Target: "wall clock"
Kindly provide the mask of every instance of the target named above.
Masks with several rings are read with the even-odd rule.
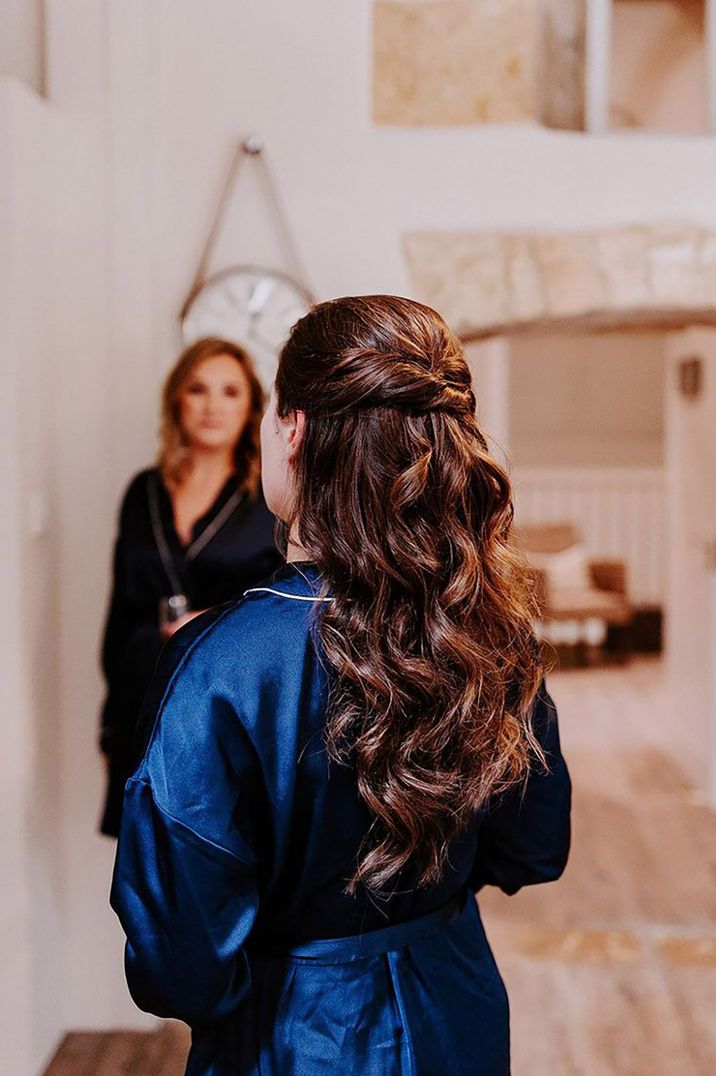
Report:
[[[285,214],[266,163],[261,142],[255,136],[241,143],[233,160],[205,247],[190,291],[182,307],[180,317],[183,340],[186,346],[206,336],[216,336],[242,344],[253,358],[258,375],[266,391],[274,379],[279,352],[292,326],[313,304],[314,298],[305,281],[296,249],[291,238]],[[269,267],[251,264],[234,265],[208,277],[207,270],[243,161],[249,157],[261,168],[261,178],[287,258],[293,269],[292,273]]]

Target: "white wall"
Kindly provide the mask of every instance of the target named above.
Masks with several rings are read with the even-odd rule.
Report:
[[[96,659],[115,506],[108,484],[111,462],[107,327],[107,186],[102,61],[103,24],[101,4],[63,0],[54,40],[51,105],[15,79],[0,81],[0,229],[3,253],[0,284],[3,379],[0,514],[2,521],[2,661],[4,750],[0,756],[0,828],[4,866],[0,898],[3,964],[0,976],[0,1072],[36,1076],[65,1028],[90,1023],[138,1022],[123,981],[121,932],[106,902],[114,848],[95,834],[101,776],[96,748],[97,710],[101,689]]]
[[[22,501],[22,468],[20,446],[22,418],[27,406],[22,389],[17,350],[22,331],[9,316],[18,282],[11,254],[18,238],[11,214],[16,177],[11,163],[15,158],[16,98],[12,88],[0,82],[0,124],[6,164],[0,171],[0,241],[5,255],[0,262],[0,298],[2,302],[0,321],[0,349],[4,390],[0,395],[0,582],[5,610],[0,622],[0,675],[3,685],[3,726],[5,746],[0,759],[0,821],[4,864],[4,883],[0,889],[0,944],[3,954],[3,974],[0,978],[0,1057],[3,1069],[9,1064],[27,1073],[31,1051],[30,1026],[32,1011],[32,926],[28,853],[28,789],[31,777],[32,737],[28,719],[31,714],[28,665],[24,634],[17,620],[21,616],[24,575],[24,534],[18,518]]]
[[[54,0],[48,11],[48,94],[56,117],[55,142],[62,169],[55,185],[56,247],[53,267],[54,397],[54,441],[60,539],[59,568],[62,580],[57,638],[60,669],[58,699],[62,722],[63,820],[62,885],[64,960],[62,986],[63,1027],[147,1025],[133,1005],[124,984],[121,929],[107,902],[114,851],[113,842],[96,834],[104,778],[97,746],[98,715],[102,691],[98,657],[117,504],[112,482],[115,471],[115,438],[130,441],[134,433],[132,403],[120,389],[125,380],[132,386],[130,339],[136,319],[126,317],[126,330],[115,347],[113,308],[115,293],[112,210],[125,173],[112,170],[108,116],[110,62],[108,13],[102,0]],[[131,257],[130,235],[127,231],[127,257]]]
[[[667,370],[666,517],[672,555],[667,567],[667,665],[675,706],[675,731],[673,748],[696,788],[705,798],[710,792],[712,806],[716,806],[716,681],[713,664],[716,644],[716,565],[713,558],[716,545],[716,498],[714,492],[716,464],[716,330],[693,328],[670,336],[667,347]],[[702,388],[697,398],[685,398],[679,388],[679,367],[682,360],[698,357],[702,365]]]
[[[54,1020],[66,1026],[109,1026],[137,1020],[122,985],[120,934],[106,904],[112,848],[94,833],[103,782],[94,737],[101,689],[96,663],[117,498],[129,474],[153,457],[158,382],[178,348],[177,312],[190,281],[236,139],[254,130],[262,134],[314,287],[321,298],[349,292],[410,291],[400,246],[403,232],[419,228],[588,228],[635,221],[688,217],[716,226],[716,146],[710,139],[591,137],[526,127],[425,130],[375,129],[369,120],[370,3],[316,0],[309,6],[282,0],[153,0],[51,0],[48,9],[48,96],[57,173],[51,177],[54,246],[54,279],[26,299],[26,315],[48,322],[52,372],[52,460],[47,464],[54,486],[57,598],[55,716],[61,727],[61,821],[64,837],[55,880],[63,933],[61,998],[55,997]],[[242,182],[218,262],[274,256],[264,220]],[[35,239],[19,257],[30,268],[43,259]],[[37,148],[22,166],[43,175],[45,157]],[[32,400],[24,396],[20,423],[31,412]],[[44,872],[53,869],[45,848]],[[32,214],[22,218],[32,232]]]
[[[175,318],[190,281],[236,139],[254,129],[263,135],[314,287],[320,296],[375,290],[409,291],[400,243],[403,231],[420,228],[583,228],[641,220],[688,217],[712,223],[716,218],[710,183],[716,172],[716,147],[709,141],[652,136],[591,138],[525,126],[443,130],[374,129],[369,120],[370,3],[342,5],[320,0],[310,6],[254,0],[238,5],[228,0],[213,0],[210,21],[205,6],[193,0],[162,0],[152,5],[111,5],[112,81],[116,105],[113,120],[117,203],[113,218],[120,278],[115,294],[117,347],[136,374],[134,387],[124,384],[125,413],[138,437],[119,451],[117,483],[153,449],[153,394],[160,374],[175,352],[178,340]],[[243,180],[216,263],[271,255],[274,246],[255,189]]]
[[[510,341],[510,451],[515,466],[580,467],[631,466],[660,464],[663,459],[664,364],[662,336],[655,333],[632,333],[515,337]]]
[[[44,0],[2,0],[0,7],[0,76],[11,77],[40,93],[44,91]]]
[[[35,1072],[63,1024],[64,936],[62,919],[65,867],[63,863],[61,709],[58,705],[60,670],[58,643],[61,528],[53,439],[55,363],[62,351],[52,312],[55,267],[58,161],[54,119],[45,103],[19,82],[0,82],[3,195],[0,207],[5,220],[3,250],[3,383],[9,388],[8,445],[3,457],[2,514],[13,528],[3,544],[3,563],[8,549],[10,578],[3,585],[3,626],[13,637],[3,655],[9,666],[2,683],[11,685],[4,725],[11,739],[0,760],[2,786],[11,788],[14,800],[0,815],[5,847],[11,848],[11,878],[25,889],[20,907],[14,884],[0,888],[1,920],[10,933],[4,945],[3,988],[9,992],[0,1006],[2,1071]],[[23,975],[15,967],[22,953]]]

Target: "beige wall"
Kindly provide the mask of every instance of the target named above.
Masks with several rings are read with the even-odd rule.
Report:
[[[633,334],[520,337],[512,338],[510,360],[510,452],[516,466],[627,466],[659,464],[663,461],[663,343],[659,334]]]

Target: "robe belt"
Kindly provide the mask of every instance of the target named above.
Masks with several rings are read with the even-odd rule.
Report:
[[[300,960],[320,964],[342,964],[384,954],[411,944],[428,935],[448,926],[472,911],[476,913],[476,904],[472,893],[462,891],[447,904],[433,912],[421,917],[366,933],[343,937],[308,940],[295,944],[261,944],[258,952],[252,951],[251,955],[261,957],[275,957],[293,960]]]

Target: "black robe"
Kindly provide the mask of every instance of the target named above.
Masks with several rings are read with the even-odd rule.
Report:
[[[282,560],[273,543],[274,518],[260,495],[256,501],[245,495],[231,511],[231,501],[237,499],[238,485],[235,475],[228,479],[209,511],[196,522],[188,548],[183,546],[175,528],[171,498],[156,468],[139,473],[131,482],[123,499],[114,558],[113,585],[102,650],[102,665],[108,688],[102,712],[101,746],[108,759],[108,787],[100,831],[115,837],[119,830],[124,785],[138,761],[138,720],[141,704],[164,640],[158,621],[160,599],[180,590],[188,596],[191,610],[204,610],[232,599],[276,570]],[[152,527],[149,492],[154,485],[158,519],[171,559],[172,581],[163,563]],[[204,545],[201,536],[208,536],[217,522],[221,524]]]

